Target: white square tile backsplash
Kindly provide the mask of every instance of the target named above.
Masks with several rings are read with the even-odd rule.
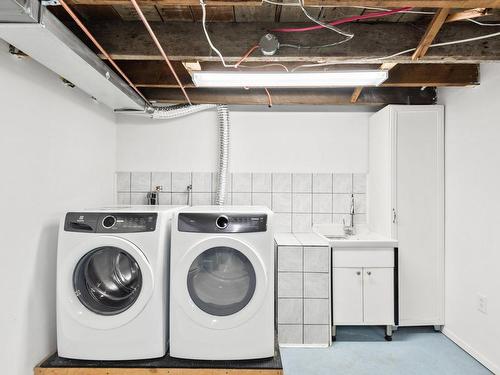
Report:
[[[147,192],[151,190],[151,172],[132,172],[131,175],[131,191],[134,192]]]
[[[237,193],[243,192],[248,193],[252,191],[252,174],[250,173],[235,173],[233,174],[232,175],[232,180],[233,192],[239,192]]]
[[[273,192],[292,192],[292,174],[288,173],[275,173],[273,174],[272,175],[272,188]]]
[[[187,186],[192,184],[192,173],[188,172],[173,172],[172,175],[172,192],[176,193],[181,192],[187,191]]]
[[[293,174],[292,176],[293,184],[292,182],[293,192],[296,193],[311,193],[312,191],[312,174],[301,173],[299,174]]]
[[[131,188],[131,173],[129,172],[117,172],[116,175],[116,190],[119,192],[130,192]]]
[[[252,192],[265,192],[269,193],[272,191],[272,187],[271,174],[269,173],[255,173],[253,174],[252,175]]]
[[[192,173],[192,191],[195,192],[211,193],[212,191],[212,173],[208,172],[196,172]],[[208,201],[210,202],[210,198]]]
[[[332,187],[333,189],[333,176],[332,174],[328,174],[322,173],[324,174],[313,174],[313,193],[331,193],[333,192]]]
[[[343,220],[349,225],[350,195],[354,193],[355,205],[355,224],[366,224],[366,209],[367,205],[366,190],[366,174],[336,173],[233,173],[228,176],[226,202],[230,205],[264,205],[275,211],[274,226],[276,232],[310,232],[313,224],[333,223],[342,224]],[[192,199],[194,205],[214,204],[217,187],[217,174],[213,172],[130,172],[122,171],[116,173],[116,204],[146,204],[146,193],[157,186],[161,186],[160,204],[188,204],[187,186],[192,185]]]
[[[336,193],[350,193],[352,192],[353,180],[352,174],[348,174],[344,173],[340,174],[335,173],[333,176],[333,192]]]
[[[152,181],[151,185],[154,190],[157,186],[161,186],[161,191],[166,192],[171,192],[172,190],[172,173],[170,172],[153,172],[152,175]]]

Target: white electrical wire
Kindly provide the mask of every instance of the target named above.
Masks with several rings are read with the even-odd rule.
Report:
[[[339,43],[341,43],[345,42],[353,38],[355,34],[347,32],[346,32],[334,26],[316,19],[309,14],[304,7],[303,2],[303,0],[298,0],[298,3],[302,11],[306,16],[308,18],[315,23],[325,28],[333,31],[337,33],[346,37],[347,38]]]
[[[371,10],[388,11],[391,9],[384,8],[364,6],[348,6],[328,5],[307,5],[307,7],[312,8],[349,8],[366,9]],[[262,0],[263,2],[274,5],[283,6],[289,6],[296,7],[301,6],[297,3],[290,3],[292,2],[283,3],[270,0]],[[397,13],[403,13],[424,14],[435,14],[435,12],[427,11],[418,11],[409,10],[405,11],[401,11]]]
[[[481,26],[500,26],[500,23],[484,23],[477,21],[473,19],[467,19],[467,21],[477,24]]]
[[[217,54],[221,61],[224,67],[229,68],[235,68],[238,66],[234,64],[227,64],[225,61],[223,56],[220,51],[216,48],[212,42],[207,29],[206,26],[206,6],[204,2],[204,0],[200,0],[200,4],[202,9],[202,26],[207,40],[212,50]]]
[[[303,0],[300,0],[296,3],[283,3],[270,0],[262,0],[263,2],[275,5],[286,6],[299,6],[308,19],[319,25],[336,32],[347,37],[345,39],[338,42],[326,45],[316,46],[306,46],[287,44],[282,44],[283,47],[291,47],[300,49],[321,48],[341,44],[350,40],[354,37],[354,34],[346,32],[334,26],[316,19],[309,14],[304,7]],[[226,63],[222,54],[214,45],[209,35],[206,25],[206,6],[204,0],[200,0],[200,4],[202,9],[202,26],[207,40],[211,48],[219,57],[224,67],[229,68],[237,68],[239,65]],[[428,48],[462,43],[489,38],[500,35],[500,33],[495,33],[478,37],[443,43],[433,44]],[[363,61],[373,61],[384,60],[399,56],[416,50],[416,48],[412,48],[384,57],[369,59],[363,59]],[[336,63],[322,63],[318,64],[306,64],[294,68],[291,72],[304,68],[324,66],[334,65]],[[349,6],[349,8],[366,9],[384,11],[390,11],[386,8],[359,6]],[[466,19],[463,21],[468,21],[481,26],[500,26],[500,24],[484,23],[471,19]],[[422,14],[431,15],[436,12],[424,11],[415,11],[410,10],[398,12],[399,13]],[[265,64],[258,66],[243,66],[247,68],[255,68],[271,66],[280,66],[288,71],[287,67],[281,64]],[[330,7],[335,8],[338,6],[313,6],[310,7]]]
[[[500,32],[495,32],[497,33],[488,34],[476,37],[446,42],[431,44],[428,48],[437,47],[465,43],[484,39],[491,38],[496,36],[500,36]],[[416,48],[413,48],[395,53],[391,55],[377,58],[367,59],[362,59],[359,61],[367,62],[385,60],[405,54],[416,50]],[[301,65],[291,70],[293,72],[300,69],[306,68],[326,66],[335,65],[339,62],[331,63],[333,62],[326,62],[328,63],[310,64]]]
[[[313,8],[351,8],[371,10],[384,11],[389,11],[392,9],[378,7],[362,6],[348,6],[326,5],[308,5],[308,7]],[[436,12],[430,11],[403,10],[405,11],[400,11],[397,13],[406,14],[413,14],[430,15],[434,15]],[[261,1],[273,5],[298,7],[301,4],[297,3],[283,3],[270,0],[263,0]],[[484,23],[477,21],[473,19],[464,19],[460,21],[468,21],[483,26],[500,26],[500,23]]]
[[[258,65],[254,65],[252,66],[240,64],[239,67],[242,67],[252,69],[256,69],[268,67],[277,66],[282,67],[285,71],[289,72],[289,70],[285,65],[278,63],[270,63],[268,64]]]

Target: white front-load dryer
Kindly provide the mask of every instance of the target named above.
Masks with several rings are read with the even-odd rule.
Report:
[[[90,360],[129,360],[161,357],[166,354],[168,338],[168,266],[172,215],[181,207],[175,206],[128,206],[66,213],[62,219],[59,231],[57,259],[57,343],[59,357]]]
[[[273,212],[264,207],[208,206],[184,208],[175,215],[172,227],[170,323],[170,356],[180,358],[214,360],[233,360],[272,357],[274,353],[274,247],[272,224]]]

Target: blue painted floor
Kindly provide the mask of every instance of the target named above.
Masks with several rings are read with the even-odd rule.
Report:
[[[380,327],[338,327],[337,332],[337,341],[329,348],[281,348],[282,359],[284,368],[284,375],[405,375],[488,375],[492,373],[441,333],[434,332],[432,328],[425,327],[417,328],[399,328],[393,335],[393,342],[384,341],[384,329]]]

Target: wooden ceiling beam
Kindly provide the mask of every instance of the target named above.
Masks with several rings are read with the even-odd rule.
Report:
[[[426,53],[438,33],[445,22],[449,14],[450,10],[449,8],[442,8],[437,11],[430,23],[425,33],[419,43],[415,51],[412,56],[412,60],[417,60],[423,57]]]
[[[304,4],[307,6],[317,5],[326,6],[365,6],[388,7],[401,7],[405,6],[435,8],[478,8],[482,7],[489,8],[500,8],[500,0],[304,0]]]
[[[281,48],[275,56],[264,56],[257,51],[244,62],[258,62],[265,63],[274,62],[301,61],[305,63],[325,62],[338,63],[377,63],[377,58],[385,57],[399,51],[414,48],[419,42],[419,37],[412,25],[396,23],[355,23],[348,25],[343,28],[353,33],[357,36],[349,42],[331,48],[311,49]],[[143,24],[139,22],[112,21],[108,22],[101,21],[86,24],[97,39],[115,60],[161,60],[158,50],[152,42]],[[211,61],[218,62],[219,58],[211,51],[199,23],[170,23],[152,22],[151,25],[168,52],[170,60],[185,61]],[[212,23],[209,27],[212,40],[228,62],[235,62],[270,29],[275,28],[275,23]],[[500,61],[500,37],[480,41],[482,43],[467,43],[430,49],[420,62],[444,63],[449,62],[478,63],[482,61]],[[445,25],[439,34],[440,41],[450,41],[483,35],[487,32],[500,31],[500,27],[490,27],[487,31],[471,23],[455,22]],[[311,45],[331,43],[336,36],[326,30],[310,33],[291,33],[277,35],[281,43]],[[411,56],[407,54],[384,60],[382,62],[402,63],[411,61]],[[73,30],[78,36],[82,33],[78,30]],[[68,23],[70,28],[75,26]]]
[[[301,105],[342,105],[351,104],[350,100],[352,90],[348,88],[341,88],[337,89],[269,89],[274,104]],[[390,104],[433,104],[437,101],[435,89],[429,88],[422,90],[418,88],[399,88],[371,87],[363,90],[356,104],[380,106]],[[210,103],[218,103],[251,105],[268,104],[268,98],[264,89],[225,89],[187,88],[188,94],[193,104]],[[171,88],[142,88],[141,90],[146,97],[153,102],[170,103],[184,103],[185,99],[179,89]]]
[[[416,7],[441,8],[500,8],[500,0],[304,0],[305,6],[333,6],[337,7],[360,6],[393,7],[411,6]],[[199,0],[140,0],[140,4],[148,5],[173,6],[199,6]],[[259,6],[263,2],[254,0],[206,0],[206,4],[212,6]],[[71,0],[74,4],[97,5],[126,5],[130,4],[129,0]],[[294,2],[291,0],[285,0],[285,2]]]
[[[472,86],[479,85],[479,65],[471,64],[399,64],[390,69],[389,74],[389,78],[381,85],[389,87],[439,87],[462,86]]]
[[[479,66],[475,64],[398,64],[390,70],[389,77],[381,86],[386,87],[427,87],[474,86],[479,84]],[[174,88],[179,86],[163,62],[159,61],[119,61],[120,67],[134,83],[139,87]],[[174,61],[174,67],[184,85],[194,87],[190,75],[181,63]],[[333,66],[330,70],[337,69],[345,70],[352,69],[376,69],[377,65],[345,65]],[[201,65],[202,70],[221,70],[220,65],[213,63],[205,63]],[[386,63],[380,69],[389,69]]]
[[[448,15],[445,21],[446,23],[451,22],[459,21],[468,19],[472,19],[489,15],[490,13],[488,9],[486,8],[473,8],[475,9],[470,9],[454,13]]]

